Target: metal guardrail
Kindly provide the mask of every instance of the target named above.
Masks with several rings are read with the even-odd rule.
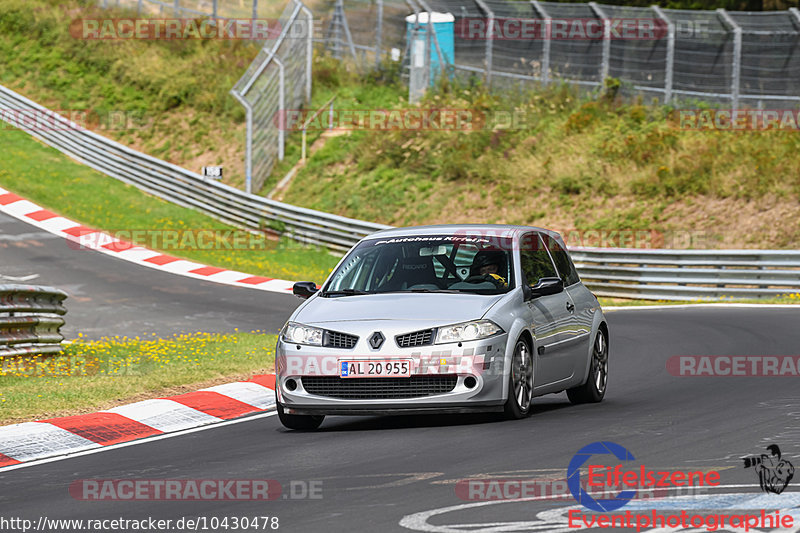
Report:
[[[99,171],[173,203],[198,210],[229,224],[257,231],[271,224],[281,225],[284,233],[294,239],[340,251],[347,250],[364,236],[389,226],[357,220],[290,205],[240,191],[174,165],[143,154],[85,130],[10,90],[0,86],[0,117],[73,158]],[[768,298],[783,294],[800,292],[800,251],[718,250],[680,250],[572,248],[571,252],[583,281],[599,296],[667,300],[693,300],[729,298]],[[16,115],[3,113],[4,109],[46,113],[64,127],[36,129],[8,118]]]
[[[765,299],[782,295],[800,293],[800,251],[754,250],[689,250],[572,248],[571,254],[583,281],[597,296],[625,298],[668,300],[696,300],[728,298]]]
[[[64,339],[59,330],[65,321],[62,317],[67,311],[63,304],[68,294],[56,288],[25,285],[0,285],[0,357],[14,356],[30,354],[52,354],[61,352],[61,343]]]
[[[63,117],[0,85],[0,118],[19,128],[76,160],[111,177],[135,186],[153,195],[182,206],[195,209],[226,223],[256,231],[271,227],[296,240],[341,251],[349,249],[355,242],[364,236],[389,226],[362,221],[286,204],[248,193],[206,178],[198,174],[134,150],[80,127]],[[21,120],[26,112],[35,118],[45,116],[49,119],[46,127],[37,127],[36,120]]]

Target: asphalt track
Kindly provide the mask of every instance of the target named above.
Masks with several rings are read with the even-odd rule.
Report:
[[[603,404],[571,406],[563,394],[535,399],[535,415],[523,421],[501,421],[493,415],[328,418],[317,433],[286,432],[274,416],[246,419],[239,423],[77,457],[0,472],[0,518],[148,519],[277,516],[282,531],[312,532],[455,531],[559,531],[558,527],[541,520],[548,512],[571,504],[567,501],[514,501],[476,506],[456,496],[456,482],[470,478],[563,478],[571,457],[584,445],[600,440],[617,442],[635,454],[638,463],[653,469],[717,469],[731,491],[759,494],[754,471],[743,469],[740,457],[764,452],[766,444],[779,443],[784,455],[800,468],[800,391],[797,377],[673,377],[665,370],[666,360],[673,355],[797,355],[800,344],[800,309],[709,308],[617,311],[608,314],[611,349],[609,390]],[[296,303],[288,296],[265,294],[152,272],[108,258],[89,258],[90,252],[70,251],[40,235],[19,242],[46,241],[47,247],[2,247],[4,275],[41,274],[37,282],[71,286],[89,300],[72,304],[70,319],[91,321],[96,331],[110,324],[125,332],[127,327],[187,328],[187,322],[240,329],[282,323]],[[320,498],[282,498],[269,502],[243,501],[186,502],[142,501],[79,501],[69,494],[70,483],[84,479],[273,479],[281,483],[288,497],[291,487],[313,482],[321,485]],[[785,493],[770,500],[771,507],[798,507],[797,478]],[[20,235],[25,225],[0,218],[1,235]],[[119,324],[108,314],[119,303],[124,307]],[[148,309],[159,316],[141,319],[135,315]],[[426,516],[418,514],[447,508],[448,512]],[[71,531],[75,528],[51,528],[47,531]],[[206,316],[213,302],[216,315]]]
[[[97,252],[70,247],[66,240],[4,214],[0,213],[0,283],[27,283],[57,287],[69,292],[67,322],[62,331],[68,339],[76,337],[79,332],[92,339],[107,335],[125,335],[130,336],[155,334],[161,336],[184,332],[231,332],[236,328],[246,331],[256,330],[277,332],[300,300],[293,296],[222,285],[180,276],[143,267]]]

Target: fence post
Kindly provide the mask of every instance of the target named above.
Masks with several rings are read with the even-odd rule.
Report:
[[[433,11],[430,6],[425,0],[418,0],[418,1],[422,8],[426,10],[429,13],[428,24],[432,30],[432,36],[435,48],[439,62],[440,68],[442,72],[446,72],[447,63],[443,54],[442,53],[439,43],[437,33],[433,25],[432,18]]]
[[[730,16],[725,9],[721,8],[716,10],[722,20],[723,24],[733,31],[734,35],[734,47],[732,60],[731,83],[731,97],[733,112],[732,120],[736,119],[736,113],[739,103],[741,63],[742,41],[742,29]]]
[[[486,75],[486,83],[487,87],[491,88],[492,68],[493,42],[494,36],[494,14],[485,3],[483,0],[474,0],[479,7],[487,16],[486,49],[485,65]]]
[[[603,34],[603,39],[602,60],[600,74],[600,88],[604,87],[604,83],[609,74],[610,66],[610,53],[611,35],[610,20],[603,10],[599,6],[596,2],[589,2],[589,6],[594,12],[603,22],[604,33]]]
[[[217,19],[218,7],[218,0],[212,0],[212,19]]]
[[[428,20],[425,26],[425,90],[427,91],[431,83],[431,45],[432,41],[431,37],[432,29],[432,20],[431,13],[427,12]]]
[[[341,16],[341,24],[343,29],[345,33],[350,51],[357,66],[358,62],[358,58],[355,49],[351,34],[349,28],[343,4],[343,0],[337,0],[337,6],[339,7]]]
[[[143,0],[138,0],[137,5],[137,15],[140,16],[142,11],[142,8]]]
[[[664,87],[665,93],[664,104],[669,105],[672,99],[674,64],[675,38],[675,26],[660,7],[661,6],[653,5],[651,7],[655,12],[657,16],[667,24],[668,34],[668,38],[666,54],[665,79]]]
[[[258,0],[252,0],[252,17],[254,20],[258,18]]]
[[[306,13],[307,17],[307,30],[306,63],[306,78],[305,82],[306,102],[311,103],[312,83],[313,44],[314,21],[313,14],[301,1],[300,5],[302,11]]]
[[[792,7],[787,10],[791,13],[790,14],[794,16],[795,20],[795,26],[796,24],[800,30],[800,10],[797,8]]]
[[[541,70],[542,74],[541,78],[544,85],[549,84],[549,71],[552,29],[552,19],[538,0],[531,0],[531,4],[536,12],[537,10],[544,20],[545,24],[544,39],[543,44],[541,66]]]
[[[285,71],[283,61],[276,56],[273,56],[275,62],[279,68],[279,120],[278,143],[278,157],[279,161],[283,161],[284,157],[285,149],[286,111],[285,106]]]
[[[339,0],[335,3],[333,14],[329,23],[326,41],[326,49],[330,46],[334,58],[338,59],[342,58],[341,48],[343,40],[341,36],[342,25],[341,25],[340,20],[343,16],[341,12],[340,1]]]
[[[416,64],[416,59],[418,51],[418,47],[417,38],[420,31],[420,13],[419,8],[413,0],[404,0],[414,13],[414,23],[411,30],[409,39],[407,39],[407,45],[409,64],[409,94],[408,99],[409,103],[413,104],[419,102],[420,92],[420,87],[427,87],[427,79],[420,80],[419,75],[419,68]],[[424,62],[422,67],[424,70]]]
[[[246,142],[245,165],[246,176],[245,189],[248,194],[252,194],[252,133],[253,127],[252,108],[248,101],[236,91],[231,91],[231,93],[240,103],[246,109]]]
[[[247,103],[245,103],[246,107],[246,191],[248,194],[252,194],[252,162],[253,116],[252,107]]]
[[[174,0],[174,16],[177,17],[179,16],[179,8],[180,10],[179,4],[179,0]]]
[[[375,64],[377,69],[380,65],[381,58],[382,52],[382,29],[383,7],[383,0],[377,0],[377,20],[376,33],[375,56]]]

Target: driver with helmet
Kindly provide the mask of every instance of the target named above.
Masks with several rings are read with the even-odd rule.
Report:
[[[507,272],[507,261],[505,252],[494,250],[482,250],[477,253],[473,259],[470,269],[470,278],[475,278],[482,277],[487,281],[494,283],[499,288],[503,288],[507,287],[507,280],[501,274],[505,275]]]

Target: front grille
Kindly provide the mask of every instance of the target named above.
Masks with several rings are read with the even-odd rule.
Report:
[[[303,386],[308,393],[332,398],[373,400],[374,399],[399,399],[423,397],[450,392],[455,388],[457,381],[457,376],[444,375],[440,376],[414,376],[407,378],[343,378],[332,376],[306,376],[301,378]]]
[[[404,348],[428,345],[432,343],[433,332],[432,328],[427,330],[423,330],[401,335],[395,337],[398,347]]]
[[[358,339],[357,336],[339,332],[331,331],[325,331],[323,339],[323,346],[335,348],[350,349],[354,347]]]

